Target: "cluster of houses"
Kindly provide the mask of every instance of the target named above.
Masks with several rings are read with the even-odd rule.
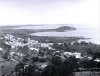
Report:
[[[8,34],[5,35],[1,37],[0,38],[1,41],[4,41],[4,43],[11,46],[10,53],[10,55],[12,58],[15,54],[22,57],[23,55],[24,57],[24,54],[20,52],[16,51],[19,49],[20,50],[19,48],[23,47],[21,48],[25,47],[28,47],[30,51],[30,55],[32,52],[36,53],[40,51],[38,50],[42,47],[43,48],[50,48],[48,49],[52,48],[50,46],[54,44],[52,43],[39,43],[38,41],[30,39],[31,38],[23,39],[19,37],[16,37],[12,35]],[[0,46],[0,53],[4,53],[6,51],[3,51],[7,49],[5,48]],[[2,45],[2,44],[1,43],[1,45]]]
[[[24,54],[20,52],[16,51],[14,51],[20,47],[26,47],[26,45],[29,49],[30,50],[30,54],[33,53],[34,53],[34,57],[36,55],[37,56],[39,52],[39,50],[41,47],[44,48],[53,49],[51,46],[54,44],[52,43],[39,43],[38,41],[34,40],[30,39],[32,38],[22,39],[23,38],[13,36],[13,35],[8,34],[3,37],[0,37],[1,42],[3,40],[6,42],[4,43],[11,46],[11,51],[10,52],[11,60],[13,60],[9,63],[7,62],[8,63],[3,63],[3,65],[7,66],[5,65],[9,65],[6,67],[11,66],[10,63],[12,62],[12,63],[16,64],[14,63],[18,63],[16,60],[16,58],[19,59],[22,59],[17,57],[20,56],[20,57],[24,56]],[[69,57],[72,56],[76,56],[74,57],[80,59],[83,58],[85,57],[82,57],[81,53],[77,52],[64,52],[60,55]],[[4,60],[1,56],[5,51],[3,50],[6,48],[2,48],[0,45],[0,66]],[[38,66],[43,68],[47,66],[48,63],[44,63],[40,64],[41,63],[36,63],[37,65]],[[100,62],[100,59],[95,59],[96,62]],[[54,51],[56,52],[51,52],[54,53],[60,53],[60,51]],[[48,58],[44,55],[43,57],[39,57],[42,58]],[[91,59],[93,58],[88,56],[88,57],[86,58]],[[16,57],[14,59],[11,57]],[[74,43],[73,41],[72,45]],[[0,69],[1,71],[1,66]]]
[[[16,37],[12,35],[8,34],[7,34],[5,35],[3,36],[5,37],[1,37],[0,35],[0,40],[3,40],[4,38],[5,44],[10,45],[11,45],[11,49],[12,49],[16,50],[19,46],[20,47],[28,46],[29,50],[33,51],[37,51],[38,53],[39,49],[39,48],[43,47],[42,48],[54,49],[51,47],[53,44],[54,43],[39,43],[38,41],[34,40],[30,39],[32,38],[23,39],[19,37]],[[82,58],[81,53],[75,52],[71,53],[73,52],[64,52],[63,54],[67,56],[75,56],[77,58]],[[3,49],[5,48],[0,47],[0,53],[4,52]],[[16,51],[11,50],[10,54],[13,55],[15,52]],[[22,54],[17,52],[19,56],[20,54],[22,57]],[[90,59],[91,59],[91,57],[87,57]],[[58,52],[60,51],[55,51]],[[99,61],[98,59],[97,61]],[[72,41],[72,43],[73,43],[73,42]],[[58,42],[58,44],[59,44],[59,43]]]
[[[28,45],[30,47],[38,48],[43,47],[48,47],[54,43],[39,43],[38,41],[34,40],[30,39],[32,38],[23,39],[19,37],[17,38],[12,35],[7,34],[5,37],[6,41],[5,43],[9,45],[11,45],[12,48],[19,46],[23,46],[21,47]]]
[[[21,53],[19,52],[16,53],[16,51],[13,51],[19,48],[17,47],[23,47],[28,46],[29,50],[31,50],[31,52],[39,52],[39,48],[42,48],[40,47],[44,48],[53,49],[51,46],[54,44],[52,43],[39,43],[38,41],[34,40],[30,39],[32,38],[23,39],[19,37],[16,37],[12,35],[8,34],[7,33],[4,37],[0,37],[1,41],[3,39],[5,39],[5,44],[10,45],[11,45],[11,49],[12,49],[14,50],[11,50],[10,55],[11,53],[11,56],[15,53],[19,55],[21,56],[25,56]],[[81,55],[81,53],[75,52],[71,53],[73,52],[64,52],[62,53],[68,57],[69,56],[75,56],[77,58],[83,58]],[[0,53],[4,52],[2,47],[0,47]],[[92,57],[88,57],[88,59],[92,59]],[[59,53],[61,51],[55,51]],[[97,58],[95,61],[99,61]],[[59,43],[58,42],[58,44],[59,44]]]

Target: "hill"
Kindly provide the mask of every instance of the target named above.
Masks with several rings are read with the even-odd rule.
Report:
[[[37,33],[37,32],[52,32],[52,31],[56,31],[56,32],[72,31],[72,30],[76,30],[76,28],[70,27],[69,26],[62,26],[54,29],[49,29],[47,28],[47,29],[39,29],[37,28],[37,29],[26,29],[26,28],[25,29],[16,29],[16,27],[18,27],[18,26],[15,26],[15,29],[14,26],[11,27],[11,26],[7,27],[4,26],[4,29],[3,26],[2,27],[0,27],[0,31],[1,33],[10,33],[11,34],[17,33],[18,34],[18,33],[23,33],[23,34],[31,34],[31,33]],[[19,27],[20,27],[20,26]],[[13,29],[14,28],[14,29]]]

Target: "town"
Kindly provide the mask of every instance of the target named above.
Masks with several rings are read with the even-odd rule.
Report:
[[[0,39],[0,64],[1,76],[36,76],[63,76],[61,75],[68,76],[77,74],[73,72],[86,71],[92,71],[96,70],[99,71],[100,69],[100,54],[99,49],[100,51],[100,46],[95,44],[89,43],[82,41],[73,41],[66,43],[42,43],[32,38],[26,37],[28,38],[23,38],[16,36],[15,36],[11,34],[1,34]],[[63,71],[64,69],[67,71]],[[50,69],[51,67],[52,69],[52,70]],[[59,72],[56,71],[60,70],[59,71]],[[63,67],[65,66],[66,68]],[[54,69],[54,74],[53,72]],[[62,68],[63,70],[61,70]],[[50,71],[52,72],[49,72]]]

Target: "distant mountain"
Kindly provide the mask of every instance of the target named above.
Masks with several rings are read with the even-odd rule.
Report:
[[[59,32],[69,31],[74,30],[76,30],[76,28],[67,26],[64,26],[54,29]]]
[[[50,32],[54,31],[58,32],[71,31],[76,30],[76,28],[67,26],[63,26],[53,29],[37,29],[39,28],[35,29],[17,29],[19,28],[16,29],[17,26],[15,26],[15,29],[13,25],[11,28],[11,26],[7,28],[7,27],[4,26],[5,27],[4,29],[2,25],[2,27],[0,28],[0,32],[5,33],[12,33],[10,34],[14,33],[12,34],[17,33],[19,33],[28,34],[40,32]],[[13,28],[14,28],[14,29],[13,30]]]
[[[0,26],[0,28],[4,29],[19,28],[22,27],[22,26],[25,27],[25,26],[41,26],[41,25],[6,25],[4,26],[2,25],[2,26]],[[43,25],[42,26],[43,26]]]

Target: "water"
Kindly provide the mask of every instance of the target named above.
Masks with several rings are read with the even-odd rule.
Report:
[[[44,32],[34,33],[30,35],[41,36],[54,36],[67,37],[79,37],[92,38],[87,40],[89,42],[90,42],[98,44],[100,44],[100,37],[99,32],[100,34],[99,28],[94,26],[89,25],[65,25],[67,26],[75,27],[77,30],[65,32],[57,32],[51,31],[53,32]],[[56,28],[60,26],[62,26],[63,25],[46,25],[44,26],[24,26],[23,28],[23,26],[17,29],[26,29],[24,28],[31,29],[38,29],[36,28],[41,29],[52,29]],[[64,26],[65,26],[64,24],[63,27]]]

